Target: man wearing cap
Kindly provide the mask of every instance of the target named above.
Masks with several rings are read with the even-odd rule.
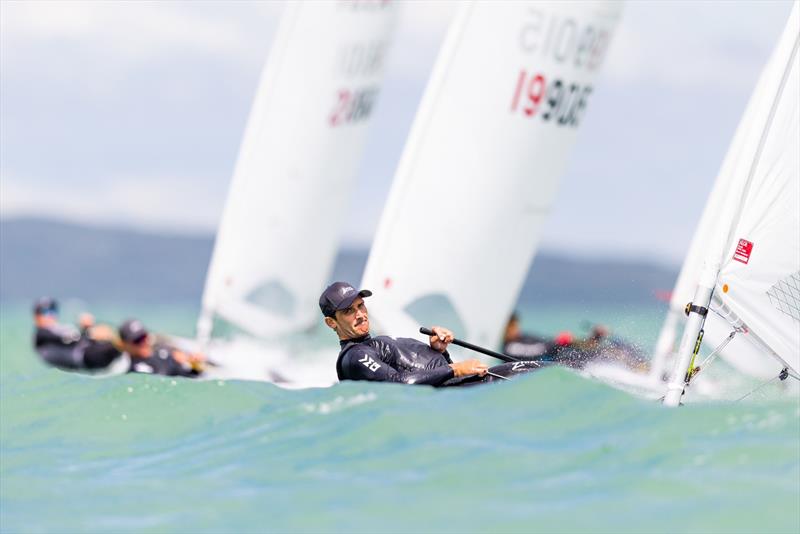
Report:
[[[202,374],[202,368],[205,358],[198,354],[188,354],[164,343],[156,342],[152,336],[138,319],[128,319],[119,326],[119,336],[121,340],[123,349],[129,355],[131,362],[129,372],[173,376],[196,377]]]
[[[120,354],[113,344],[113,332],[107,325],[95,325],[93,316],[84,312],[79,319],[80,330],[58,323],[58,302],[50,297],[43,297],[35,301],[33,310],[35,330],[34,343],[35,350],[45,362],[55,367],[66,370],[76,370],[95,371],[109,366]]]
[[[521,359],[538,358],[553,350],[553,343],[542,337],[523,333],[520,328],[520,322],[518,314],[514,312],[509,319],[504,332],[502,353]]]
[[[386,336],[371,337],[369,333],[369,318],[364,298],[372,295],[371,291],[363,289],[359,291],[346,282],[337,282],[327,287],[320,297],[319,304],[326,325],[335,331],[340,341],[341,350],[336,363],[339,380],[362,380],[392,382],[438,386],[453,385],[453,380],[468,377],[484,377],[488,367],[476,359],[453,363],[446,348],[453,339],[453,333],[442,327],[435,326],[430,329],[435,333],[429,338],[429,345],[410,338],[394,338]]]

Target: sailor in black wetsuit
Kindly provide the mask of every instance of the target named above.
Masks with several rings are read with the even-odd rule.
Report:
[[[34,322],[36,327],[34,345],[37,352],[46,363],[63,370],[96,371],[107,367],[122,353],[112,344],[113,332],[105,325],[94,326],[94,319],[88,314],[82,314],[80,322],[80,331],[72,327],[58,323],[58,304],[53,298],[43,297],[34,302]]]
[[[519,317],[517,313],[513,313],[508,322],[504,334],[502,352],[511,356],[526,359],[535,359],[553,352],[557,345],[551,340],[541,337],[522,333],[520,329]]]
[[[610,338],[608,328],[602,325],[594,325],[589,336],[584,339],[577,339],[570,331],[563,331],[550,339],[524,334],[520,330],[518,314],[514,313],[507,324],[504,336],[503,353],[517,358],[539,362],[543,364],[554,364],[581,370],[589,364],[602,362],[623,364],[635,371],[647,371],[647,364],[644,355],[638,348],[618,338]]]
[[[551,364],[556,364],[577,369],[581,369],[590,361],[597,356],[597,350],[599,342],[607,333],[606,327],[596,326],[591,337],[584,340],[576,340],[571,332],[564,330],[551,339],[523,333],[520,328],[519,315],[515,312],[510,317],[504,333],[502,352],[513,357]]]
[[[326,324],[336,332],[340,340],[341,350],[336,363],[339,380],[363,380],[446,386],[463,385],[490,381],[499,374],[504,377],[510,375],[532,370],[531,362],[519,362],[490,368],[476,359],[453,363],[447,351],[447,346],[453,339],[453,333],[443,327],[432,327],[433,334],[427,344],[411,338],[394,338],[387,336],[371,337],[369,333],[369,320],[364,298],[373,294],[368,290],[357,291],[350,283],[336,282],[327,288],[320,297],[319,303]]]
[[[119,334],[125,352],[129,355],[131,361],[129,372],[171,376],[198,377],[202,372],[201,366],[204,359],[201,355],[189,355],[163,343],[154,343],[153,338],[138,319],[125,320],[119,328]]]

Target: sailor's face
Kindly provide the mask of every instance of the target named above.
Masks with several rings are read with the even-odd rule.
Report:
[[[151,357],[153,351],[152,342],[149,335],[145,335],[138,339],[131,342],[124,343],[126,351],[133,356],[143,358]]]
[[[520,337],[520,332],[519,323],[517,320],[513,320],[508,323],[505,335],[505,340],[514,340]]]
[[[53,312],[46,312],[48,313],[36,314],[35,317],[35,323],[37,327],[44,328],[49,328],[54,326],[57,324],[58,316]]]
[[[369,332],[369,321],[367,308],[362,297],[357,297],[347,309],[337,311],[335,320],[337,328],[336,329],[341,339],[349,339],[364,336]]]

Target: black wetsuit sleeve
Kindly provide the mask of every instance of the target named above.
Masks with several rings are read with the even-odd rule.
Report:
[[[87,369],[101,369],[109,366],[121,353],[109,342],[91,340],[91,341],[84,351],[83,360],[84,364]]]
[[[182,367],[183,366],[178,365],[178,367],[171,372],[170,376],[179,376],[191,378],[196,378],[200,373],[191,369],[187,369]]]
[[[199,373],[190,368],[185,366],[178,361],[174,356],[171,349],[169,357],[166,361],[165,370],[161,373],[170,376],[179,376],[192,378],[197,377]]]
[[[420,384],[438,386],[454,376],[453,369],[446,365],[430,369],[401,370],[395,369],[379,358],[375,349],[368,346],[357,346],[347,351],[342,360],[342,366],[343,374],[346,379],[404,383],[409,384]]]
[[[47,345],[54,345],[64,347],[72,347],[76,345],[80,338],[78,334],[67,331],[61,332],[45,328],[40,328],[36,330],[34,346],[39,347]]]
[[[453,362],[448,351],[446,350],[442,353],[444,357],[448,364],[453,364]]]
[[[153,354],[148,358],[131,358],[131,366],[128,372],[133,372],[171,376],[179,376],[191,378],[197,377],[200,373],[186,367],[175,359],[172,348],[167,346],[162,346],[156,345],[153,350]]]
[[[72,331],[68,329],[60,329],[38,328],[36,331],[34,345],[37,352],[44,361],[49,364],[58,368],[70,370],[76,370],[83,368],[83,347],[79,346],[79,337],[76,331]]]
[[[176,375],[191,378],[195,378],[202,374],[202,372],[189,367],[182,364],[173,358],[173,361],[175,366],[177,367],[177,371]]]

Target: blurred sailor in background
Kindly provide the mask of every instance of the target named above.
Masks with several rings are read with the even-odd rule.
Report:
[[[114,344],[114,334],[112,329],[106,325],[96,325],[92,315],[84,312],[79,319],[79,329],[58,323],[58,303],[54,298],[42,297],[35,301],[33,310],[35,329],[34,348],[45,363],[64,370],[95,371],[108,367],[121,354]]]
[[[521,359],[565,366],[575,369],[582,369],[590,363],[606,362],[622,364],[635,371],[646,371],[648,367],[647,359],[638,347],[620,338],[611,336],[608,327],[598,324],[592,325],[589,335],[583,339],[577,338],[569,331],[562,331],[550,339],[521,332],[519,316],[515,311],[510,318],[504,333],[503,353]]]
[[[206,361],[204,355],[185,352],[153,336],[138,319],[128,319],[119,326],[119,336],[121,340],[123,351],[130,357],[131,363],[129,372],[165,375],[172,376],[197,377],[203,373]]]

